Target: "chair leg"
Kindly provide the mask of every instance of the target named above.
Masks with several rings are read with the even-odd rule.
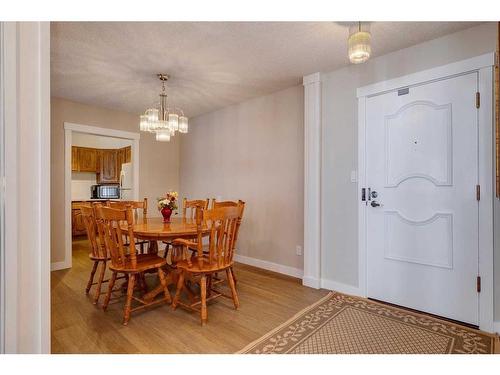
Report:
[[[209,297],[211,296],[212,282],[213,277],[211,274],[207,276],[207,296]]]
[[[102,261],[104,262],[101,262],[101,268],[97,285],[97,289],[96,289],[93,303],[94,305],[97,304],[101,293],[101,290],[104,277],[106,268],[106,261]]]
[[[239,301],[235,286],[235,284],[232,271],[231,268],[227,268],[229,269],[226,269],[226,276],[229,283],[233,299],[233,301],[235,309],[238,309],[239,307]]]
[[[201,323],[202,325],[206,324],[207,320],[207,307],[206,303],[207,293],[207,278],[205,274],[202,274],[200,282],[201,298]]]
[[[237,284],[237,279],[234,273],[233,267],[232,266],[230,267],[231,273],[234,281],[235,287]]]
[[[123,325],[127,325],[130,318],[130,314],[132,298],[134,290],[134,287],[136,275],[132,273],[129,277],[129,279],[127,291],[127,296],[124,311]]]
[[[89,294],[89,292],[93,283],[94,276],[96,272],[98,265],[99,261],[94,261],[93,267],[91,271],[90,276],[86,289],[86,294]]]
[[[174,309],[177,307],[181,292],[184,287],[184,271],[181,271],[177,284],[177,287],[172,304],[172,308]]]
[[[167,259],[165,258],[167,258],[170,244],[168,242],[165,247],[163,258]]]
[[[158,274],[160,281],[161,284],[163,288],[165,299],[166,301],[170,303],[172,302],[170,293],[168,289],[168,285],[166,279],[165,274],[161,268],[158,268]]]
[[[108,286],[108,291],[106,295],[105,300],[103,304],[103,309],[105,312],[107,308],[110,300],[112,291],[117,277],[117,273],[115,272],[113,272]]]
[[[140,243],[140,254],[144,254],[144,243]]]

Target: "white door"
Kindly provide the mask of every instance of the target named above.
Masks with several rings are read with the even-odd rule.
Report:
[[[476,195],[478,180],[478,124],[475,100],[479,77],[475,72],[366,98],[366,182],[367,190],[366,213],[367,291],[369,297],[476,325],[478,324],[478,294],[476,284],[478,272],[478,223],[479,207]]]

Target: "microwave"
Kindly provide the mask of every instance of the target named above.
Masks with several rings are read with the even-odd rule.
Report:
[[[106,185],[92,185],[91,188],[91,199],[119,199],[120,197],[120,188],[119,184],[110,184]]]

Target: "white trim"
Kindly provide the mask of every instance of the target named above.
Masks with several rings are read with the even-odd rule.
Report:
[[[3,46],[2,44],[4,56],[12,56],[3,60],[2,72],[3,76],[5,93],[10,93],[4,96],[5,102],[4,112],[5,136],[5,173],[6,177],[5,186],[5,194],[8,198],[5,203],[5,263],[9,265],[5,267],[5,283],[10,286],[5,289],[5,353],[16,353],[18,345],[18,335],[17,331],[18,323],[18,266],[19,262],[18,255],[18,212],[17,207],[18,193],[18,180],[17,173],[18,165],[17,124],[18,120],[17,111],[17,61],[15,57],[17,53],[17,28],[14,22],[4,22]]]
[[[6,179],[5,188],[7,199],[5,208],[6,226],[6,280],[5,349],[5,353],[50,353],[50,227],[50,44],[50,24],[46,22],[7,22],[3,24],[4,30],[2,47],[9,58],[4,61],[3,72],[6,97],[5,120],[5,129]]]
[[[493,330],[493,316],[494,312],[493,295],[493,166],[493,130],[492,94],[493,90],[492,75],[492,66],[494,62],[494,54],[490,53],[473,58],[401,77],[367,86],[358,89],[358,173],[359,179],[358,200],[359,204],[358,219],[358,251],[359,273],[359,288],[361,296],[366,296],[366,205],[361,202],[361,187],[366,186],[365,154],[365,103],[366,97],[402,87],[407,87],[474,71],[479,72],[479,90],[481,94],[481,105],[478,111],[479,135],[479,183],[481,187],[481,199],[479,203],[479,273],[482,279],[482,289],[479,295],[479,325],[482,330],[490,332]]]
[[[366,176],[365,159],[366,141],[365,137],[366,121],[365,115],[366,103],[366,97],[358,98],[358,173],[357,198],[359,203],[358,208],[358,286],[361,296],[366,297],[367,293],[366,276],[367,271],[366,266],[366,238],[365,234],[366,226],[366,205],[363,205],[361,199],[362,194],[361,189],[366,186]]]
[[[279,273],[283,274],[297,278],[302,278],[304,272],[300,269],[288,266],[283,265],[276,263],[255,258],[244,256],[235,253],[234,257],[234,261],[240,263],[248,265]]]
[[[107,136],[112,137],[128,139],[140,139],[140,133],[131,132],[113,129],[108,128],[104,128],[92,126],[73,123],[68,122],[64,122],[64,130],[71,130],[77,132],[85,133],[90,134]]]
[[[321,280],[317,278],[312,277],[308,277],[304,276],[302,279],[302,282],[304,286],[310,287],[316,289],[322,288],[321,287]]]
[[[481,68],[493,66],[495,59],[495,54],[492,52],[468,59],[445,65],[403,76],[365,86],[357,89],[357,98],[382,94],[386,92],[414,85],[418,85],[425,84],[431,81],[459,74],[463,74],[467,72],[480,70]]]
[[[38,85],[39,107],[39,143],[40,151],[38,169],[38,178],[40,182],[40,188],[39,192],[40,206],[39,218],[40,264],[39,263],[41,280],[39,284],[40,304],[40,326],[41,345],[40,349],[41,353],[51,353],[51,294],[50,273],[51,251],[51,187],[50,183],[51,153],[51,120],[50,111],[51,107],[50,102],[50,22],[39,22],[38,33],[39,39],[38,43],[39,61],[38,72],[40,81]]]
[[[317,72],[316,72],[303,77],[303,85],[305,86],[310,84],[317,83],[321,82],[321,73]]]
[[[132,140],[131,153],[132,151],[133,175],[133,180],[134,190],[133,199],[138,201],[139,193],[139,165],[139,149],[140,133],[131,132],[113,129],[91,126],[80,124],[65,122],[64,125],[65,134],[64,157],[64,179],[65,183],[64,192],[64,219],[65,257],[63,261],[55,262],[51,264],[51,270],[53,271],[72,267],[72,244],[71,221],[71,157],[72,133],[74,132],[128,139]]]
[[[479,274],[481,277],[481,293],[479,293],[479,323],[480,329],[490,332],[493,330],[494,308],[494,292],[493,288],[494,284],[493,253],[494,249],[493,240],[493,202],[494,192],[493,185],[494,181],[493,148],[494,141],[493,128],[493,70],[491,66],[479,70],[478,84],[481,95],[481,103],[478,113],[479,137],[479,184],[481,187],[481,198],[479,202],[479,231],[478,235],[479,259]]]
[[[363,292],[362,294],[360,290],[358,287],[346,284],[331,280],[326,279],[322,279],[321,282],[321,288],[322,288],[343,293],[350,295],[362,297],[364,297]]]
[[[71,258],[69,262],[66,261],[56,262],[51,263],[50,271],[55,271],[64,269],[71,268]]]
[[[309,286],[315,288],[320,288],[321,266],[321,167],[321,77],[320,73],[316,73],[303,77],[304,91],[304,253],[304,272],[303,285]]]

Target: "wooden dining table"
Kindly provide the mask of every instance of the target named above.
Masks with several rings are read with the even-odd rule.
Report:
[[[157,217],[146,217],[137,219],[134,223],[132,228],[135,238],[137,239],[150,241],[148,251],[148,253],[158,253],[158,241],[169,241],[180,238],[186,239],[195,238],[197,235],[197,226],[195,218],[174,217],[168,222],[163,222],[163,218]],[[170,284],[175,282],[174,271],[177,256],[171,253],[170,262],[170,270],[167,270],[167,280]],[[157,295],[162,292],[162,288],[160,284],[155,288],[142,297],[146,300],[152,300]],[[208,234],[209,230],[206,224],[202,222],[202,231],[204,235]],[[126,231],[128,229],[125,222],[121,227],[122,231]]]
[[[173,217],[169,223],[163,222],[163,218],[155,217],[147,217],[145,218],[140,218],[134,222],[133,229],[134,237],[138,239],[151,241],[149,252],[157,252],[157,241],[170,241],[177,238],[194,238],[197,234],[197,227],[195,218]],[[202,231],[206,234],[208,233],[208,229],[207,225],[203,223],[202,226]],[[122,225],[122,230],[127,230],[126,225]]]

